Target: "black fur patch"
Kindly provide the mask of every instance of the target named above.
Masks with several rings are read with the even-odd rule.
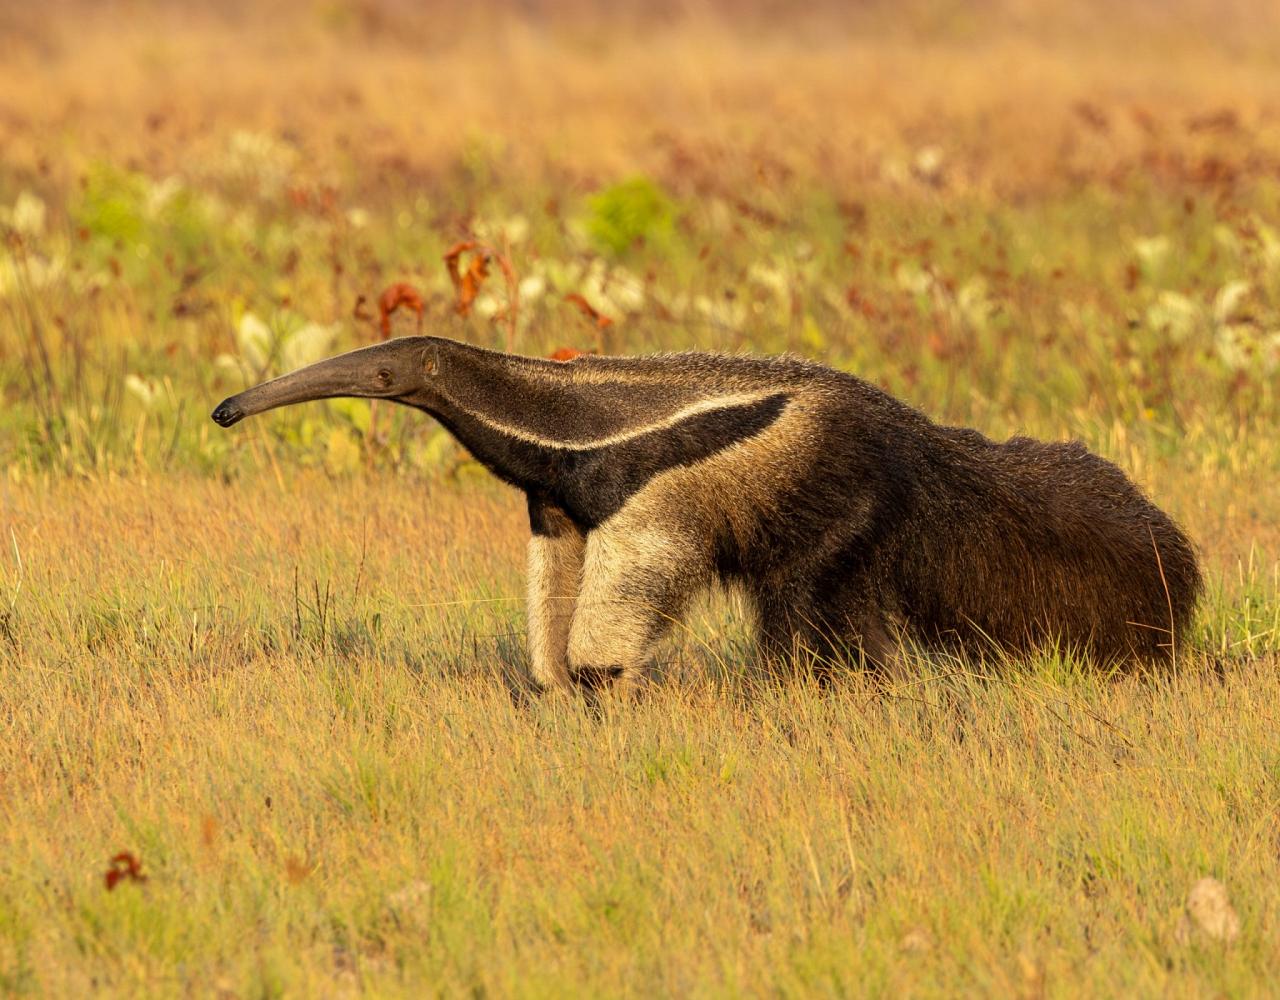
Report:
[[[557,450],[554,457],[555,479],[550,493],[573,519],[589,530],[619,510],[626,501],[658,474],[676,467],[697,463],[735,444],[760,434],[778,419],[790,398],[787,393],[776,393],[757,401],[698,413],[670,427],[659,429],[617,444],[581,451]]]
[[[527,497],[531,533],[537,537],[556,538],[577,530],[569,516],[560,508],[541,494],[531,491]]]
[[[536,534],[551,534],[556,530],[548,521],[548,510],[560,510],[586,531],[603,522],[655,476],[673,467],[691,465],[762,432],[779,419],[791,395],[780,391],[756,401],[695,414],[670,427],[655,430],[617,444],[582,450],[567,449],[525,441],[489,427],[462,409],[443,405],[431,409],[432,414],[496,475],[529,494],[531,527]]]

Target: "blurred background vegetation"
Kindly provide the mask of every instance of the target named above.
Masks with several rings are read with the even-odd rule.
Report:
[[[1250,435],[1280,418],[1274,381],[1280,361],[1280,14],[1274,4],[1237,2],[944,3],[549,3],[418,4],[395,0],[196,4],[55,2],[0,11],[0,396],[0,461],[11,473],[185,467],[227,474],[272,463],[280,452],[340,476],[374,464],[430,475],[468,471],[469,463],[429,420],[344,401],[286,412],[231,436],[204,419],[216,400],[256,379],[381,336],[376,305],[381,290],[402,281],[422,296],[424,313],[391,316],[392,333],[424,331],[541,355],[565,347],[621,353],[680,348],[801,353],[862,374],[941,417],[991,432],[1079,436],[1141,475],[1222,466],[1259,479],[1275,473],[1279,449]],[[441,256],[459,240],[480,240],[505,256],[515,280],[489,279],[463,317]]]

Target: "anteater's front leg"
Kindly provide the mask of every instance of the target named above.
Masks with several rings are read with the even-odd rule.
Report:
[[[618,681],[623,687],[633,687],[640,679],[656,644],[666,635],[682,615],[692,594],[709,580],[709,562],[696,539],[653,516],[653,511],[625,509],[588,534],[581,586],[569,637],[568,662],[570,676],[583,688],[592,689]]]
[[[529,504],[532,535],[528,548],[527,587],[527,614],[528,646],[533,680],[540,688],[567,691],[572,689],[567,663],[569,633],[582,573],[585,536],[561,509],[532,497]]]

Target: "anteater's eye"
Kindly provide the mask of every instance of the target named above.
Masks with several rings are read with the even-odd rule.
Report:
[[[387,369],[382,369],[377,372],[377,378],[379,382],[385,385],[390,383],[392,378],[392,373]]]

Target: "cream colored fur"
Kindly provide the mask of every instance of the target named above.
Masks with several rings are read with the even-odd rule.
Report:
[[[582,576],[585,539],[577,529],[567,525],[556,537],[534,536],[529,541],[527,577],[528,647],[533,679],[541,686],[551,689],[570,689],[571,683],[566,660],[570,630]]]
[[[534,538],[530,546],[529,635],[534,678],[542,685],[568,688],[573,682],[575,668],[614,663],[621,667],[620,688],[633,688],[642,677],[656,646],[669,632],[694,595],[714,581],[714,564],[706,544],[713,521],[727,522],[739,542],[750,543],[759,535],[762,517],[785,515],[772,509],[771,498],[779,493],[773,471],[817,459],[804,406],[792,404],[769,430],[692,465],[670,469],[656,476],[607,521],[588,534],[581,550],[571,543]],[[581,551],[581,574],[569,628],[563,632],[563,590],[549,582],[555,571],[548,568],[557,557],[567,565],[571,554]]]

